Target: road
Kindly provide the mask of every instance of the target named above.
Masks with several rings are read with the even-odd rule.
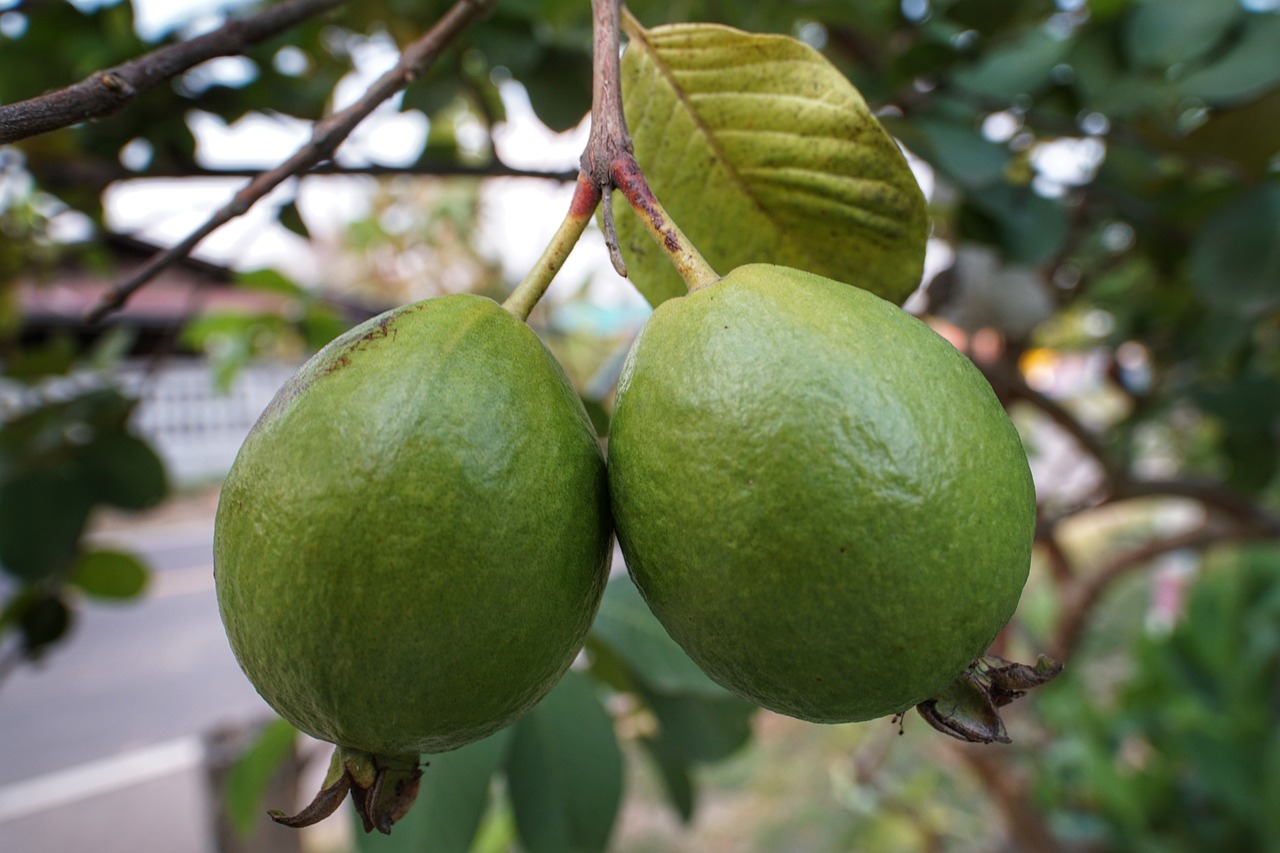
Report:
[[[206,853],[214,849],[207,765],[207,737],[218,729],[247,727],[270,717],[270,712],[241,673],[226,643],[217,611],[211,568],[212,518],[206,517],[121,530],[100,536],[102,541],[145,557],[155,574],[144,601],[121,605],[88,604],[79,612],[73,635],[37,666],[22,666],[0,686],[0,847],[6,853],[57,853],[88,850],[139,853]]]

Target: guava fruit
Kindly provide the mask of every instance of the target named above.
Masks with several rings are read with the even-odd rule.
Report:
[[[619,383],[609,441],[608,468],[616,532],[632,578],[667,631],[711,678],[738,695],[773,711],[820,723],[849,722],[900,713],[937,695],[977,661],[1016,608],[1028,571],[1035,519],[1034,488],[1019,437],[987,382],[970,361],[922,322],[866,291],[801,271],[770,265],[750,265],[658,307],[633,344]]]
[[[561,677],[581,647],[603,591],[612,549],[605,465],[594,429],[558,363],[526,325],[489,298],[453,294],[396,309],[356,327],[322,349],[278,392],[244,443],[222,488],[215,528],[215,576],[219,607],[230,644],[245,674],[272,708],[300,730],[338,746],[326,802],[313,805],[333,810],[349,786],[363,791],[366,825],[386,830],[407,802],[384,802],[397,787],[411,802],[419,754],[449,751],[506,727],[534,705]]]

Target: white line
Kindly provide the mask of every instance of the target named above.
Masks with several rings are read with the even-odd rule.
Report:
[[[184,737],[52,773],[0,788],[0,824],[165,776],[200,765],[204,760],[204,745],[198,737]]]

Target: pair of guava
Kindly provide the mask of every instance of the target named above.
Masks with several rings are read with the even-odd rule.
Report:
[[[449,295],[391,311],[346,333],[317,354],[278,394],[248,437],[223,488],[216,524],[215,561],[219,605],[232,647],[245,673],[272,707],[301,730],[339,746],[323,791],[308,811],[282,821],[301,825],[329,813],[350,791],[368,828],[387,830],[413,800],[420,755],[457,748],[514,722],[556,683],[582,646],[605,584],[615,527],[633,579],[668,632],[713,679],[754,703],[807,720],[841,723],[898,713],[938,695],[969,668],[1012,614],[1027,572],[1034,517],[1032,482],[1017,434],[979,371],[948,343],[896,306],[857,288],[780,266],[751,265],[657,308],[629,355],[617,393],[607,469],[591,422],[557,362],[524,323],[490,299]]]

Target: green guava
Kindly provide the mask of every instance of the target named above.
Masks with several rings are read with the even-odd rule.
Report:
[[[896,714],[937,695],[979,658],[1012,615],[1027,577],[1035,520],[1034,489],[1021,440],[987,382],[970,361],[922,322],[869,292],[807,273],[773,265],[750,265],[658,307],[631,349],[618,386],[607,461],[616,530],[633,579],[665,629],[709,676],[738,695],[774,711],[815,722],[849,722]]]
[[[220,495],[214,541],[217,596],[226,633],[242,669],[266,701],[299,730],[339,746],[329,784],[369,789],[366,820],[385,830],[403,804],[379,805],[392,786],[416,785],[417,757],[454,749],[504,728],[526,712],[559,680],[581,647],[602,595],[612,548],[605,468],[595,430],[557,362],[525,324],[490,299],[455,294],[395,309],[356,327],[321,350],[279,391],[242,446]]]

